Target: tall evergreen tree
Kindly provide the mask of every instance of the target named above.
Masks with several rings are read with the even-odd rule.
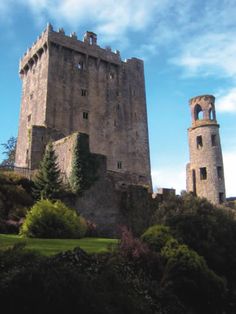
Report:
[[[71,170],[70,180],[71,188],[74,193],[81,194],[87,188],[86,179],[86,171],[88,162],[89,154],[86,141],[81,134],[78,134],[77,137],[74,148],[72,166],[72,172]]]
[[[47,148],[42,161],[40,164],[39,170],[34,180],[34,184],[35,186],[34,190],[34,194],[37,199],[54,199],[57,197],[59,190],[60,192],[62,182],[60,178],[60,171],[58,168],[57,161],[57,157],[53,148],[52,142],[51,144],[50,142]]]

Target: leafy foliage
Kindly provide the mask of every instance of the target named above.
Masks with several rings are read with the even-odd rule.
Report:
[[[36,199],[44,199],[48,198],[49,199],[56,199],[61,188],[60,170],[58,169],[57,162],[57,157],[55,154],[52,143],[49,143],[48,147],[47,148],[42,161],[40,164],[39,170],[34,180],[34,195]]]
[[[41,200],[37,202],[27,214],[26,218],[21,228],[20,233],[22,235],[30,237],[47,238],[80,238],[84,236],[86,232],[86,223],[84,219],[78,215],[76,211],[69,208],[64,204],[60,200],[54,203],[49,200]]]
[[[28,179],[17,174],[13,172],[9,171],[10,172],[1,172],[0,175],[0,233],[18,233],[20,223],[22,218],[24,218],[28,208],[33,205],[32,188],[33,184]]]
[[[192,249],[196,251],[199,255],[204,257],[209,267],[218,275],[225,277],[227,280],[227,287],[229,291],[227,298],[228,310],[230,314],[236,310],[236,271],[235,267],[236,261],[236,223],[234,211],[223,207],[219,208],[211,204],[205,199],[201,199],[185,193],[183,196],[173,198],[159,205],[156,210],[154,220],[157,223],[163,223],[169,226],[173,235],[181,242],[186,244]]]
[[[158,252],[160,252],[162,248],[166,245],[167,242],[173,238],[170,231],[170,228],[166,226],[162,225],[154,225],[146,230],[144,234],[141,237],[141,239],[145,242],[154,250]]]
[[[7,313],[14,313],[21,306],[25,314],[32,313],[59,313],[75,313],[75,309],[82,313],[89,314],[108,314],[112,313],[121,314],[149,314],[153,313],[152,309],[142,292],[142,285],[138,285],[137,280],[137,276],[130,265],[129,279],[126,276],[123,267],[119,260],[108,255],[101,255],[95,256],[87,254],[78,248],[72,251],[60,254],[54,257],[44,259],[39,258],[36,262],[34,257],[25,252],[18,252],[21,257],[20,260],[16,254],[13,256],[9,251],[1,254],[1,262],[4,266],[1,272],[0,293],[0,298],[1,306],[7,309]],[[25,267],[24,262],[26,257],[28,258]],[[139,286],[140,290],[135,289]],[[8,262],[9,266],[5,263]]]
[[[17,139],[14,137],[10,137],[7,143],[0,144],[4,147],[4,150],[6,150],[2,153],[6,155],[6,159],[5,159],[2,161],[1,166],[8,167],[13,167],[14,165],[15,160],[16,146]]]
[[[77,136],[74,148],[73,158],[72,165],[72,169],[70,177],[70,182],[71,188],[73,192],[81,195],[85,190],[89,189],[94,182],[98,179],[97,172],[98,166],[98,162],[95,155],[91,154],[89,150],[88,139],[88,135],[79,133]]]
[[[183,304],[188,307],[193,307],[200,313],[206,312],[207,313],[222,313],[222,306],[224,297],[226,291],[224,281],[212,271],[208,268],[204,258],[200,256],[194,251],[190,249],[185,245],[181,245],[174,239],[168,242],[162,249],[161,254],[165,261],[165,267],[162,282],[162,288],[169,290],[175,295],[177,295]]]

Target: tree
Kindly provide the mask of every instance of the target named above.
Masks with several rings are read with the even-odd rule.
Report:
[[[53,147],[52,143],[49,143],[45,153],[38,172],[34,180],[34,196],[38,199],[44,199],[49,198],[47,199],[52,199],[56,198],[61,188],[62,180],[61,182],[60,175],[60,171],[58,168],[57,161],[57,157],[53,148]]]
[[[17,139],[13,136],[9,138],[9,140],[5,143],[4,143],[0,145],[4,147],[4,151],[3,154],[6,155],[6,159],[3,160],[1,164],[1,166],[8,167],[13,167],[14,165],[15,160],[16,146]]]

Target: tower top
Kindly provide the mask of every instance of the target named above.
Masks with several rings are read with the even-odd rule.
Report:
[[[208,124],[217,124],[215,109],[215,97],[212,95],[200,95],[202,96],[197,96],[192,98],[189,100],[189,104],[191,109],[192,123],[192,127],[196,127],[201,126]]]

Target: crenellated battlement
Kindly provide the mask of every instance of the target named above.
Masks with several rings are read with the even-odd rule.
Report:
[[[97,36],[95,33],[87,31],[84,35],[83,40],[79,40],[75,32],[71,33],[70,35],[66,35],[64,30],[65,29],[61,28],[57,31],[53,30],[52,24],[48,24],[46,28],[33,44],[31,48],[28,48],[24,55],[20,60],[19,71],[21,75],[27,74],[28,70],[30,70],[33,66],[37,64],[43,54],[47,52],[51,45],[58,45],[74,51],[83,54],[87,57],[92,57],[98,60],[98,61],[102,60],[106,62],[111,63],[115,65],[121,65],[121,63],[127,64],[131,64],[138,63],[143,64],[142,60],[136,58],[132,58],[127,60],[122,61],[118,50],[112,51],[110,47],[101,48],[97,43]]]

